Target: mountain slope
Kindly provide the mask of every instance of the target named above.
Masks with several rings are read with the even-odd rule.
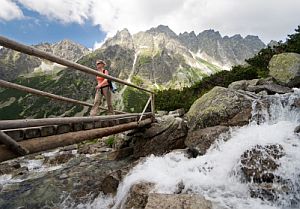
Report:
[[[7,80],[9,81],[17,78],[19,75],[31,73],[35,71],[38,72],[42,72],[62,69],[63,67],[48,61],[42,60],[38,58],[31,56],[6,48],[2,48],[0,51],[0,79]],[[81,57],[90,51],[85,47],[69,40],[62,40],[62,41],[52,44],[47,43],[43,43],[33,46],[39,49],[55,55],[72,61],[77,61]]]

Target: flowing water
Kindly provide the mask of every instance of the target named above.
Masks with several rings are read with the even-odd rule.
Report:
[[[173,152],[160,157],[150,156],[141,163],[134,167],[119,186],[117,194],[114,198],[102,196],[97,199],[92,203],[81,208],[108,208],[108,205],[114,203],[114,208],[119,208],[125,201],[129,190],[132,185],[143,181],[156,183],[153,192],[171,194],[176,191],[179,183],[184,185],[183,193],[188,193],[201,194],[207,199],[212,201],[214,205],[223,208],[250,209],[256,208],[267,209],[275,209],[300,208],[300,136],[294,133],[294,129],[300,124],[300,114],[299,107],[295,108],[293,105],[295,99],[300,98],[300,90],[294,88],[294,93],[290,94],[269,96],[267,100],[272,101],[268,108],[264,108],[263,102],[255,101],[253,105],[252,119],[249,125],[238,128],[232,128],[230,131],[230,140],[225,140],[221,137],[217,141],[208,151],[204,156],[200,156],[189,160],[182,152]],[[283,147],[285,154],[279,161],[280,166],[275,173],[290,181],[290,192],[281,194],[277,200],[273,202],[250,197],[249,189],[250,184],[242,180],[240,156],[247,150],[252,148],[256,145],[269,145],[272,144],[279,144]]]

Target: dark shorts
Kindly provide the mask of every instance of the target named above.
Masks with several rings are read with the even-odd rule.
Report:
[[[110,86],[108,85],[98,88],[100,89],[100,93],[103,95],[104,95],[103,92],[104,87],[105,88],[108,88]]]

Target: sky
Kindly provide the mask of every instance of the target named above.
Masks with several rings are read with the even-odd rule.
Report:
[[[213,29],[220,32],[222,36],[240,34],[245,37],[247,35],[256,35],[260,37],[263,42],[267,43],[271,40],[281,41],[285,41],[287,34],[292,34],[300,23],[300,0],[181,0],[0,0],[0,35],[27,44],[37,44],[43,42],[53,43],[65,39],[70,39],[89,48],[98,48],[105,39],[112,36],[119,30],[126,28],[133,34],[140,31],[144,31],[161,24],[167,25],[177,34],[185,32],[189,32],[193,31],[197,34],[204,30]]]

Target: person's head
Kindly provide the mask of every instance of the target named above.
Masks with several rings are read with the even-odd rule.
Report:
[[[96,63],[97,68],[100,68],[98,67],[102,68],[107,64],[102,60],[97,60]]]

